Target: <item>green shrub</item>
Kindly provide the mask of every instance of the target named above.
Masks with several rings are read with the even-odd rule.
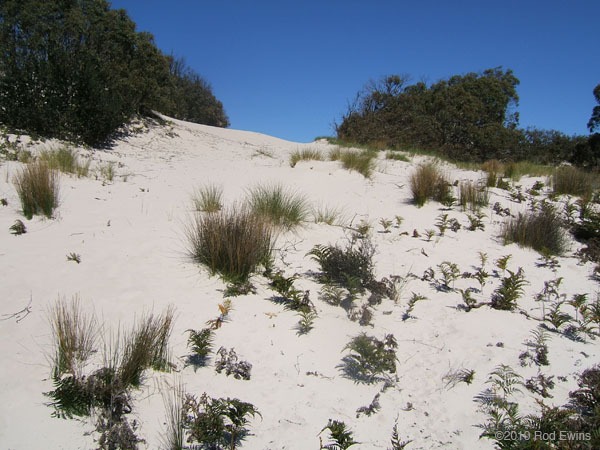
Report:
[[[396,373],[396,356],[397,342],[392,334],[387,334],[382,342],[376,338],[368,336],[364,333],[362,333],[354,338],[343,348],[351,353],[342,359],[343,363],[339,366],[347,377],[351,378],[359,382],[372,383],[380,379],[380,376],[385,374],[390,375]]]
[[[192,199],[194,207],[197,211],[210,212],[214,212],[219,211],[222,207],[222,199],[223,191],[222,187],[210,184],[203,186],[194,192]]]
[[[558,195],[565,194],[580,196],[586,198],[590,198],[592,193],[598,186],[598,177],[581,169],[571,166],[565,166],[557,169],[552,176],[552,184],[553,192]]]
[[[551,205],[547,203],[542,203],[542,206],[535,212],[520,213],[517,217],[509,220],[503,225],[502,236],[506,243],[514,242],[522,246],[533,248],[539,252],[543,252],[555,255],[562,255],[566,249],[567,245],[566,235],[562,225],[562,220]]]
[[[58,205],[59,185],[58,175],[56,171],[48,168],[46,164],[42,162],[35,162],[29,164],[15,175],[13,181],[21,203],[23,213],[26,218],[30,219],[35,215],[43,215],[50,219],[54,210]]]
[[[411,176],[409,181],[414,203],[419,207],[424,205],[428,199],[433,199],[440,202],[445,202],[451,194],[449,183],[437,166],[431,163],[427,163],[419,166]]]
[[[303,196],[285,189],[281,184],[274,185],[260,185],[251,189],[249,193],[250,197],[248,201],[251,209],[254,213],[263,217],[274,225],[280,227],[290,230],[298,226],[308,219],[310,210],[307,201]]]
[[[321,152],[317,150],[310,148],[306,148],[301,150],[297,150],[292,153],[290,157],[290,165],[292,168],[300,161],[307,161],[311,160],[322,161],[324,158]]]
[[[251,212],[248,208],[234,206],[212,214],[196,214],[193,222],[186,230],[189,253],[194,260],[206,266],[212,274],[219,274],[228,281],[246,281],[250,274],[255,271],[260,264],[267,264],[271,257],[272,249],[275,237],[272,226],[261,216]]]

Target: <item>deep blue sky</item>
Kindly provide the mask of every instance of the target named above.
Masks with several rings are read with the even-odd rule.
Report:
[[[363,85],[386,74],[411,74],[413,82],[421,81],[434,82],[452,75],[479,71],[498,66],[512,69],[521,82],[518,88],[520,125],[559,130],[569,134],[588,134],[586,126],[595,103],[592,90],[600,81],[600,0],[477,0],[386,1],[382,0],[172,0],[113,0],[112,8],[125,8],[140,30],[153,33],[157,44],[164,52],[184,57],[187,63],[210,83],[217,98],[223,102],[233,128],[261,132],[293,141],[308,142],[320,135],[334,135],[332,125],[346,109],[346,105]]]

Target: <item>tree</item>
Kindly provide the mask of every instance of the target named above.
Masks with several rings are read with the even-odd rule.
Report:
[[[600,128],[600,83],[594,88],[593,92],[595,99],[598,104],[594,108],[590,119],[588,122],[587,126],[590,132],[591,133]]]

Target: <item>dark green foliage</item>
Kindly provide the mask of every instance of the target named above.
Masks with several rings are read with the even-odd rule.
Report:
[[[322,272],[322,279],[327,283],[331,283],[338,284],[350,290],[357,287],[361,291],[369,287],[374,280],[372,260],[375,250],[369,239],[358,239],[352,238],[345,247],[317,245],[308,253],[313,259],[319,263]],[[357,280],[358,286],[355,285]]]
[[[593,92],[597,105],[593,109],[592,114],[589,121],[587,125],[590,132],[594,132],[596,129],[600,128],[600,83],[594,88]]]
[[[9,228],[10,232],[14,235],[18,235],[25,234],[26,232],[26,228],[24,224],[21,220],[17,219],[14,224],[10,227]]]
[[[358,382],[372,383],[380,379],[380,376],[385,374],[390,375],[396,373],[396,356],[397,342],[392,334],[386,334],[383,341],[376,338],[368,336],[364,332],[354,338],[343,348],[351,352],[342,359],[343,363],[339,366],[347,377],[353,379]]]
[[[189,358],[190,363],[196,366],[201,366],[205,365],[207,357],[212,350],[212,346],[214,334],[212,330],[208,328],[204,328],[198,332],[192,329],[186,330],[189,334],[187,346],[193,353]]]
[[[321,450],[344,450],[358,443],[353,439],[352,432],[346,425],[344,422],[335,420],[329,419],[328,424],[323,428],[319,434],[328,429],[330,436],[330,443],[320,446]]]
[[[183,425],[189,434],[187,442],[191,444],[196,443],[202,444],[211,449],[227,448],[234,450],[249,433],[247,426],[250,417],[261,416],[258,410],[251,403],[243,402],[236,398],[211,398],[205,393],[198,399],[188,394],[185,399],[183,410]]]
[[[171,60],[160,52],[149,33],[136,32],[136,26],[124,10],[111,10],[107,0],[6,0],[0,6],[0,100],[0,123],[40,135],[80,140],[89,144],[102,144],[116,130],[135,114],[147,114],[154,110],[168,112],[179,117],[224,126],[228,124],[220,103],[213,97],[207,84],[192,72],[174,73],[170,70]],[[197,109],[207,113],[202,115]]]
[[[522,246],[530,247],[539,252],[544,252],[553,255],[562,255],[566,249],[567,243],[562,221],[553,206],[548,203],[542,203],[540,208],[536,211],[532,213],[521,213],[515,218],[508,220],[504,225],[502,235],[506,243],[514,242]]]
[[[359,94],[355,103],[342,118],[342,123],[337,126],[337,134],[340,139],[363,144],[379,141],[391,148],[402,148],[413,147],[440,150],[447,156],[459,159],[486,159],[503,156],[503,152],[519,139],[519,135],[514,128],[518,121],[518,115],[514,109],[518,101],[516,90],[519,81],[511,71],[496,68],[486,70],[480,74],[470,73],[463,76],[455,76],[428,86],[422,82],[412,85],[407,85],[408,77],[392,76],[385,77],[379,84],[372,84]]]
[[[522,268],[519,268],[516,273],[509,270],[507,270],[510,275],[501,279],[501,284],[493,293],[491,301],[491,307],[495,309],[512,311],[512,310],[516,309],[518,299],[524,294],[523,286],[528,283],[525,279]]]

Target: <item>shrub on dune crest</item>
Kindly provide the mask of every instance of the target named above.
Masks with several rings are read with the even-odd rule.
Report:
[[[265,218],[253,212],[246,207],[240,207],[236,205],[213,214],[197,214],[192,223],[186,230],[189,253],[194,260],[208,267],[211,273],[220,275],[228,281],[245,281],[258,266],[270,260],[273,243],[275,238],[272,226]]]

